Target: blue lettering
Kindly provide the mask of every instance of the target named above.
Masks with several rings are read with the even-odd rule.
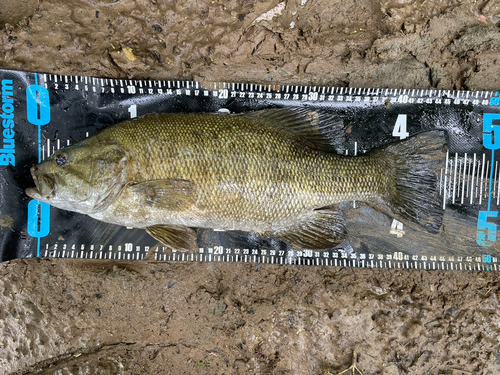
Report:
[[[15,156],[12,154],[1,153],[0,156],[0,166],[6,166],[8,165],[15,166]]]
[[[11,119],[4,119],[2,123],[4,128],[13,128],[14,124],[13,120]]]
[[[1,96],[2,104],[1,106],[2,112],[0,116],[3,120],[2,125],[5,129],[2,134],[3,136],[3,146],[0,150],[0,165],[5,166],[10,165],[15,167],[15,142],[14,138],[15,134],[13,130],[14,126],[14,116],[13,81],[8,79],[2,80]]]
[[[490,105],[495,106],[499,106],[500,104],[500,97],[491,97],[490,100]]]
[[[15,133],[14,132],[11,128],[6,128],[8,129],[4,129],[3,134],[4,138],[7,138],[5,139],[4,140],[4,147],[5,147],[7,143],[8,140],[12,148],[14,145],[14,140],[13,138]]]
[[[13,81],[8,79],[4,79],[3,81],[2,79],[2,97],[13,96]],[[9,102],[12,103],[12,101]]]
[[[483,254],[482,257],[482,262],[485,263],[491,263],[492,261],[492,256],[487,254]]]
[[[3,113],[12,113],[14,109],[14,105],[10,103],[14,100],[10,99],[10,100],[6,98],[5,101],[7,101],[3,103],[2,108]]]

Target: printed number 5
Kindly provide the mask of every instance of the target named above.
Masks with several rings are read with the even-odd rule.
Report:
[[[487,217],[498,217],[498,211],[481,211],[479,212],[477,228],[478,229],[477,236],[477,241],[478,245],[483,247],[492,246],[492,243],[496,242],[496,232],[497,228],[496,224],[487,222]]]
[[[490,150],[495,150],[500,149],[500,125],[496,124],[493,124],[493,120],[500,120],[500,115],[495,113],[483,113],[483,143],[484,147]]]

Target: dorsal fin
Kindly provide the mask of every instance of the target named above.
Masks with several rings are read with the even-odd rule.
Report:
[[[292,136],[292,138],[308,147],[326,152],[332,152],[337,153],[338,151],[335,145],[338,145],[345,133],[343,123],[341,119],[323,111],[304,107],[291,107],[289,108],[277,108],[261,110],[243,114],[264,126],[268,126],[279,130]]]

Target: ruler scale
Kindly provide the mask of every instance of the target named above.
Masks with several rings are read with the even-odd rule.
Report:
[[[499,270],[500,237],[497,241],[498,211],[500,204],[500,173],[495,151],[500,148],[500,98],[498,92],[301,86],[219,82],[206,84],[190,81],[135,80],[36,73],[0,70],[3,118],[13,115],[15,149],[8,150],[5,131],[0,168],[0,257],[3,261],[16,258],[41,257],[122,260],[140,260],[208,262],[249,262],[288,265],[464,270]],[[241,242],[235,244],[229,233],[198,229],[198,250],[194,253],[182,253],[158,244],[141,229],[129,229],[98,222],[86,216],[67,212],[32,201],[24,194],[24,189],[33,185],[29,172],[31,165],[50,156],[55,151],[120,121],[153,112],[216,112],[222,109],[237,113],[275,107],[304,106],[332,117],[332,126],[341,126],[346,130],[344,139],[335,145],[339,154],[353,157],[422,132],[437,129],[445,131],[449,141],[444,168],[439,174],[438,189],[444,211],[442,229],[435,234],[409,227],[361,202],[346,202],[341,206],[347,221],[348,239],[335,248],[321,251],[296,250],[278,241],[242,233]]]

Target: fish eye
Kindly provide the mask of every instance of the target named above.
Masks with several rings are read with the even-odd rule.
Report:
[[[56,154],[55,159],[56,163],[60,166],[67,164],[68,160],[67,155],[63,153],[61,153],[57,155]]]

